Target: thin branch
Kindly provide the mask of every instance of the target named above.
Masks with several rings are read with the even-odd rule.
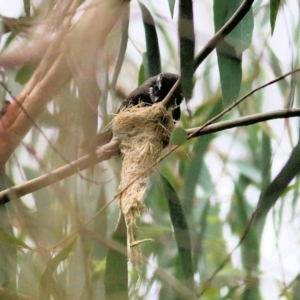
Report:
[[[300,67],[296,69],[291,71],[271,81],[249,92],[239,99],[234,102],[220,113],[214,117],[212,118],[199,128],[188,136],[188,139],[198,135],[198,133],[204,129],[204,128],[213,123],[217,120],[219,119],[238,105],[247,98],[256,92],[262,89],[279,81],[295,73],[300,71]]]
[[[119,0],[116,2],[106,0],[102,2],[92,14],[90,10],[85,10],[83,15],[76,24],[72,24],[73,13],[75,13],[80,1],[73,1],[71,8],[65,13],[68,17],[63,20],[61,27],[50,45],[45,55],[31,78],[22,91],[10,105],[7,111],[1,119],[0,126],[0,167],[5,164],[15,149],[33,125],[31,120],[36,120],[49,102],[53,99],[74,74],[75,78],[78,74],[84,73],[81,68],[79,73],[76,66],[85,67],[85,58],[88,54],[90,58],[92,53],[86,54],[84,47],[83,36],[81,32],[89,32],[87,27],[93,22],[95,14],[100,18],[105,18],[105,22],[102,22],[97,32],[92,34],[97,35],[97,45],[104,45],[108,35],[120,16],[120,12],[123,7],[123,1]],[[70,50],[74,50],[74,52],[70,53]],[[85,39],[88,38],[84,35]],[[80,49],[77,48],[81,45]]]
[[[199,131],[201,127],[195,128],[190,128],[186,130],[187,134],[192,136],[193,138],[204,135],[214,133],[228,129],[245,126],[276,119],[280,119],[285,118],[283,119],[294,117],[300,117],[300,111],[299,107],[294,109],[287,109],[275,111],[264,113],[255,114],[243,117],[233,120],[219,122],[208,126]]]
[[[244,17],[250,9],[254,1],[255,0],[244,0],[237,10],[221,29],[212,37],[200,52],[195,58],[194,63],[194,69],[196,70],[199,66],[204,60],[216,47],[238,24]]]
[[[0,205],[4,204],[8,202],[10,197],[13,199],[20,197],[38,190],[45,187],[49,186],[59,181],[77,173],[94,165],[102,161],[110,159],[112,156],[116,155],[119,149],[119,140],[114,138],[111,142],[98,149],[96,153],[92,153],[84,156],[73,162],[55,170],[49,173],[43,175],[27,182],[10,188],[0,192]]]
[[[204,283],[201,288],[200,292],[197,295],[197,297],[201,297],[204,293],[210,286],[212,282],[215,277],[225,266],[230,260],[232,256],[232,255],[241,245],[245,240],[249,232],[254,221],[254,218],[257,210],[257,208],[251,216],[238,242],[235,247],[231,250],[219,265],[212,274]]]
[[[167,110],[170,106],[174,105],[174,96],[178,95],[179,93],[181,82],[181,78],[179,78],[173,86],[172,88],[167,95],[163,100],[161,103]]]
[[[20,197],[53,184],[61,180],[73,175],[102,161],[107,160],[118,153],[119,145],[119,141],[114,138],[111,142],[98,149],[96,153],[86,155],[56,170],[24,183],[2,191],[0,194],[0,205],[8,202],[10,194],[16,197]],[[192,138],[208,134],[219,132],[227,129],[250,125],[270,120],[283,118],[300,117],[300,109],[286,109],[271,112],[251,115],[233,120],[220,122],[215,124],[209,125],[204,128],[201,127],[197,128],[191,128],[186,130],[187,134]]]
[[[83,170],[87,168],[116,154],[118,150],[116,144],[108,157],[102,154],[108,154],[106,153],[113,141],[109,142],[111,143],[102,146],[97,152],[99,157],[96,159],[95,154],[89,154],[67,165],[52,172],[25,183],[0,192],[0,205],[8,202],[10,193],[14,191],[13,195],[22,196],[52,184],[58,181],[75,174],[79,170]],[[284,110],[244,117],[236,120],[221,122],[211,125],[211,124],[224,115],[248,97],[260,90],[292,74],[300,71],[300,67],[287,73],[253,90],[248,93],[236,101],[226,109],[216,116],[207,122],[202,127],[187,130],[188,135],[188,139],[202,135],[219,131],[238,126],[244,126],[278,118],[285,118],[298,116],[298,109]],[[162,105],[167,105],[164,103],[171,100],[173,94],[180,84],[179,78],[176,83],[162,103]],[[180,146],[178,145],[166,153],[155,162],[152,167],[156,165],[171,153],[175,151]]]

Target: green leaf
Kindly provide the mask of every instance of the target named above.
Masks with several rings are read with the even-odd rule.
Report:
[[[31,0],[23,0],[24,8],[25,13],[26,17],[30,17],[30,4]]]
[[[54,298],[59,297],[66,297],[65,291],[64,290],[62,286],[56,281],[55,283],[53,274],[56,270],[60,263],[68,258],[73,248],[76,241],[76,236],[68,245],[59,252],[56,256],[49,260],[43,273],[40,278],[39,291],[39,299],[50,299],[51,295],[54,295]]]
[[[237,56],[240,56],[244,50],[245,50],[251,45],[252,41],[252,37],[254,25],[254,20],[252,7],[244,17],[237,25],[228,36],[225,37],[224,41],[228,44],[234,47]],[[234,13],[238,8],[241,2],[240,0],[236,0],[232,1],[227,1],[227,14],[225,20],[227,21]]]
[[[22,85],[24,85],[28,82],[32,75],[34,71],[33,69],[26,66],[22,66],[24,67],[20,68],[15,77],[15,81]]]
[[[183,94],[186,99],[190,99],[192,96],[193,86],[193,82],[194,66],[193,68],[195,45],[195,41],[193,21],[193,2],[190,0],[179,0],[179,24],[178,29],[179,29],[180,53],[181,82]]]
[[[223,100],[223,106],[227,107],[238,98],[240,90],[242,78],[242,52],[250,46],[252,41],[253,26],[253,12],[251,8],[250,10],[234,29],[232,31],[217,47],[218,64],[219,68],[220,77]],[[214,23],[216,32],[224,25],[237,9],[242,1],[238,0],[226,1],[219,0],[214,0]]]
[[[271,183],[267,186],[265,190],[263,190],[259,198],[257,206],[256,221],[266,216],[266,215],[279,198],[286,190],[289,184],[300,171],[300,138],[298,143],[292,152],[290,157],[284,166],[279,173]]]
[[[296,277],[293,282],[292,291],[292,295],[293,295],[292,299],[295,300],[300,300],[300,273],[298,273],[298,275]]]
[[[130,5],[126,5],[123,10],[122,13],[122,22],[121,35],[121,39],[118,56],[116,64],[113,75],[111,86],[112,90],[115,89],[116,85],[124,60],[127,47],[128,39],[129,20],[130,10]]]
[[[16,285],[17,263],[17,250],[15,246],[23,246],[22,242],[13,236],[13,230],[11,222],[10,213],[12,211],[12,207],[11,203],[0,206],[0,270],[0,285],[15,291]],[[13,186],[13,183],[5,173],[3,168],[0,172],[0,191],[1,191],[10,187]],[[15,201],[21,201],[16,198]],[[5,199],[8,201],[10,199]]]
[[[175,0],[168,0],[169,7],[171,15],[172,19],[174,15]]]
[[[22,248],[31,249],[31,248],[24,243],[24,242],[12,235],[8,234],[4,232],[0,232],[0,244],[5,244],[13,246],[17,246]]]
[[[161,183],[163,186],[164,194],[167,199],[170,211],[170,216],[172,223],[174,231],[176,241],[179,255],[184,275],[186,280],[193,286],[193,270],[191,248],[191,243],[189,230],[187,221],[181,204],[178,196],[176,192],[172,186],[166,178],[161,174]]]
[[[184,173],[184,183],[182,196],[182,200],[184,205],[184,209],[188,216],[192,209],[197,186],[199,183],[199,174],[201,174],[204,157],[207,151],[210,142],[214,139],[215,135],[211,134],[209,135],[203,136],[197,139],[193,147],[192,151],[190,155],[192,162],[186,167],[186,171]],[[195,114],[199,118],[201,114],[207,113],[208,110],[209,112],[206,119],[209,119],[217,114],[221,111],[221,105],[219,100],[218,102],[214,103],[212,108],[208,107],[204,105],[203,110],[199,109]]]
[[[262,138],[262,142],[261,161],[260,165],[261,169],[261,179],[262,177],[261,184],[261,190],[263,190],[270,184],[271,178],[271,173],[272,155],[271,138],[264,132],[263,131]]]
[[[159,46],[157,34],[154,20],[152,16],[146,6],[139,2],[141,9],[143,20],[144,27],[145,31],[146,45],[147,53],[146,51],[147,63],[147,67],[146,78],[151,77],[161,73],[161,66]]]
[[[270,20],[271,30],[271,34],[273,35],[275,27],[276,20],[278,12],[280,5],[280,0],[270,0]]]
[[[172,133],[170,141],[171,146],[172,145],[180,145],[184,144],[187,140],[187,134],[185,130],[181,127],[176,127]]]
[[[221,85],[223,100],[223,107],[227,107],[233,103],[237,99],[239,95],[242,78],[242,66],[241,68],[242,63],[241,59],[230,55],[219,50],[217,50],[218,62],[220,77]],[[232,47],[229,48],[233,50]]]
[[[106,300],[123,299],[128,300],[128,279],[127,260],[127,256],[123,253],[112,247],[108,251],[106,261],[106,267],[104,283],[106,296]],[[126,253],[127,235],[126,226],[124,218],[122,214],[121,214],[118,225],[115,232],[112,237],[113,241],[118,243],[118,247],[119,249],[123,248]]]

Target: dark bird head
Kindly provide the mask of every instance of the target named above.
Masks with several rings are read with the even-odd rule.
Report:
[[[164,99],[172,88],[174,84],[175,84],[179,77],[177,74],[167,73],[162,73],[158,75],[148,79],[131,93],[129,95],[123,102],[119,110],[124,109],[128,107],[137,105],[140,103],[147,105],[151,105],[155,103],[160,102]],[[179,106],[183,98],[181,94],[177,95],[173,102],[175,107],[173,113],[173,117],[177,122],[180,118],[180,108]]]
[[[162,101],[167,95],[172,88],[173,86],[179,78],[179,76],[175,74],[169,73],[162,73],[152,78],[153,78],[151,86],[149,87],[149,91],[152,102],[154,103]]]

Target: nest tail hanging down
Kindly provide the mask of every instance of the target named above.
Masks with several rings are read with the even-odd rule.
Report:
[[[112,126],[114,136],[118,138],[121,143],[120,149],[123,160],[119,190],[123,191],[120,197],[120,207],[125,219],[127,230],[127,242],[128,256],[133,265],[137,266],[142,264],[142,258],[138,243],[137,230],[135,222],[136,218],[139,217],[143,209],[143,199],[147,186],[148,179],[153,170],[151,167],[155,161],[159,158],[164,147],[168,145],[171,133],[174,127],[174,122],[172,116],[172,112],[168,110],[160,103],[150,106],[134,106],[122,111],[114,117]]]

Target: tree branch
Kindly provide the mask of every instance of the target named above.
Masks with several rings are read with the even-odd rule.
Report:
[[[84,156],[74,161],[69,164],[27,182],[2,191],[0,193],[0,205],[10,202],[9,197],[13,199],[26,195],[40,189],[51,185],[61,180],[73,175],[102,161],[110,159],[113,156],[117,155],[119,148],[119,140],[113,138],[108,144],[104,145],[95,152]],[[219,132],[228,129],[237,127],[246,126],[270,120],[294,117],[300,117],[300,109],[286,109],[266,113],[256,114],[239,118],[234,120],[220,122],[215,124],[207,125],[206,127],[192,128],[186,130],[186,131],[190,138],[198,137],[204,135]]]
[[[0,192],[0,205],[4,204],[12,200],[33,192],[45,187],[49,186],[59,181],[77,173],[90,167],[102,161],[107,160],[118,153],[119,147],[119,139],[112,139],[109,143],[103,146],[96,151],[96,153],[91,153],[80,158],[66,165],[51,172],[19,185],[10,188]]]
[[[195,58],[194,63],[194,69],[195,71],[204,60],[216,47],[238,24],[244,17],[250,9],[254,1],[255,0],[244,0],[237,10],[221,29],[213,36],[199,53]]]
[[[174,96],[177,96],[179,94],[181,82],[181,78],[178,78],[178,79],[175,84],[174,84],[172,88],[167,95],[163,100],[161,103],[167,110],[170,106],[174,105]]]
[[[87,66],[86,57],[90,60],[93,55],[98,52],[99,48],[105,45],[106,39],[120,17],[123,7],[126,3],[122,0],[111,1],[105,0],[95,6],[94,10],[86,9],[77,23],[72,24],[72,20],[80,1],[74,1],[67,12],[61,26],[42,60],[31,78],[22,91],[9,106],[7,111],[2,117],[0,123],[0,167],[4,165],[23,138],[31,128],[36,120],[49,102],[56,96],[63,87],[72,77],[76,78],[78,77],[88,79],[96,74],[86,74],[82,68]],[[89,26],[96,18],[105,20],[97,27],[97,31],[91,30]],[[92,53],[86,51],[86,39],[92,40],[96,36],[96,40],[92,43],[95,47],[91,49]],[[90,36],[81,32],[90,33]],[[94,4],[98,1],[94,0]]]
[[[256,92],[262,89],[279,81],[295,73],[300,71],[300,68],[297,68],[278,77],[249,92],[234,102],[229,106],[217,115],[209,120],[205,124],[200,127],[199,127],[197,131],[195,131],[188,136],[189,139],[193,137],[193,136],[197,136],[198,132],[202,131],[204,128],[213,123],[217,120],[221,118],[223,116],[228,112],[238,105],[247,98]]]
[[[299,107],[294,109],[287,109],[275,111],[264,113],[255,114],[239,118],[234,120],[224,121],[209,125],[200,130],[198,130],[202,127],[194,128],[190,128],[186,130],[187,134],[192,136],[193,138],[196,137],[209,134],[214,133],[228,129],[250,125],[271,120],[278,119],[296,117],[300,117],[300,111]]]

